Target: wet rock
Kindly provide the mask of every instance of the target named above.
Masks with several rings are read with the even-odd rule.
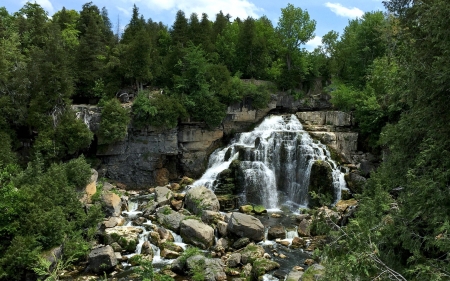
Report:
[[[197,215],[201,215],[203,210],[208,210],[218,212],[220,209],[220,205],[218,200],[215,194],[209,189],[203,186],[199,186],[190,189],[186,194],[185,199],[185,205],[188,210]]]
[[[93,249],[89,254],[88,259],[89,264],[88,271],[99,273],[110,270],[118,264],[117,260],[112,247],[108,245],[108,246],[101,247]]]
[[[261,276],[270,271],[276,269],[280,267],[280,264],[274,261],[262,258],[257,258],[253,263],[252,274],[255,276]]]
[[[227,266],[231,268],[238,267],[240,265],[241,261],[241,254],[239,253],[235,253],[231,254],[227,261]]]
[[[301,248],[305,246],[306,245],[306,241],[303,238],[299,237],[294,237],[292,241],[291,246],[293,248]]]
[[[145,241],[142,246],[141,251],[141,253],[139,254],[145,255],[149,255],[153,257],[154,254],[153,249],[149,241]]]
[[[166,248],[164,248],[161,252],[161,257],[168,259],[175,259],[179,257],[180,255],[180,253],[175,251],[170,250]]]
[[[247,237],[257,242],[264,240],[264,227],[260,221],[260,220],[252,216],[236,212],[233,212],[229,220],[227,230],[228,234],[233,234],[239,237]]]
[[[157,230],[157,231],[159,235],[161,240],[164,241],[170,242],[174,242],[174,238],[171,232],[166,229],[162,227],[158,227]]]
[[[146,205],[142,207],[143,216],[147,218],[155,213],[156,210],[158,206],[158,203],[156,201],[152,200],[148,202],[147,203]]]
[[[148,220],[143,217],[139,217],[133,220],[133,225],[137,226],[141,226]]]
[[[161,239],[159,233],[154,231],[151,231],[148,236],[148,238],[151,244],[153,244],[159,247],[161,244]]]
[[[172,191],[166,187],[164,186],[160,186],[155,188],[156,200],[158,206],[161,206],[168,205],[172,197]]]
[[[286,231],[284,227],[285,226],[279,225],[275,226],[273,226],[269,228],[268,233],[268,238],[269,240],[273,240],[278,238],[281,239],[285,239],[286,237]]]
[[[181,222],[180,227],[180,234],[186,243],[189,243],[202,249],[208,249],[213,245],[214,241],[214,229],[208,225],[194,219],[188,219]]]

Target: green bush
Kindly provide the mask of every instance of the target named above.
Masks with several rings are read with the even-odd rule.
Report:
[[[117,99],[114,98],[104,103],[101,113],[101,119],[99,128],[98,133],[99,144],[111,144],[122,140],[126,137],[127,133],[127,128],[130,121],[129,113],[127,109],[123,108],[121,104]]]

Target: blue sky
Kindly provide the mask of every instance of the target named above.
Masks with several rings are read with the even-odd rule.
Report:
[[[169,26],[173,24],[176,12],[182,9],[188,18],[193,11],[200,15],[205,11],[211,20],[215,20],[215,14],[222,10],[225,14],[229,13],[234,18],[239,16],[242,20],[248,16],[257,18],[265,14],[271,21],[275,27],[281,14],[281,10],[289,3],[308,11],[311,18],[317,20],[316,37],[307,44],[306,49],[312,49],[319,44],[322,36],[332,29],[341,34],[349,19],[360,17],[364,12],[380,10],[384,10],[381,0],[293,0],[289,1],[281,0],[93,0],[92,2],[100,8],[106,7],[110,18],[116,31],[118,18],[120,28],[123,29],[130,19],[131,11],[134,3],[139,8],[139,12],[147,19],[151,18],[154,21],[160,21]],[[90,2],[87,0],[35,0],[51,15],[63,7],[80,11],[83,4]],[[17,11],[27,2],[18,0],[0,0],[0,6],[4,6],[11,14]]]

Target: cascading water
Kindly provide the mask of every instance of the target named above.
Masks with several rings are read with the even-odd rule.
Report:
[[[242,188],[240,201],[263,205],[269,209],[274,209],[285,203],[293,206],[304,207],[308,206],[308,189],[310,181],[310,174],[313,163],[318,160],[325,161],[330,165],[332,172],[335,202],[340,199],[341,189],[345,187],[345,182],[339,168],[331,158],[326,146],[312,139],[308,133],[304,131],[300,122],[295,115],[273,115],[265,118],[263,122],[252,131],[239,134],[227,147],[217,150],[210,156],[208,169],[200,179],[194,183],[195,186],[203,185],[215,191],[220,184],[218,176],[233,163],[237,163],[237,180]]]

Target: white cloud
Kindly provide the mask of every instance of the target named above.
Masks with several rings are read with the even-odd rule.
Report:
[[[315,37],[306,43],[305,43],[307,51],[312,51],[317,47],[322,44],[322,37],[318,36],[315,36]]]
[[[332,3],[328,2],[324,5],[329,8],[330,8],[330,10],[339,16],[345,17],[352,18],[362,17],[364,13],[363,11],[355,7],[351,8],[348,8],[341,5],[343,4],[337,3]]]
[[[165,1],[157,0],[140,0],[140,2],[145,3],[150,9],[158,11],[168,10],[173,11],[182,10],[188,18],[193,12],[197,13],[200,17],[202,13],[207,13],[211,21],[214,20],[217,13],[222,10],[225,15],[230,14],[234,20],[237,17],[244,19],[250,16],[255,18],[259,17],[259,12],[264,11],[248,0],[217,0],[213,1],[209,0],[163,0]]]
[[[117,6],[116,7],[117,9],[122,12],[127,16],[131,16],[131,12],[127,9]]]

